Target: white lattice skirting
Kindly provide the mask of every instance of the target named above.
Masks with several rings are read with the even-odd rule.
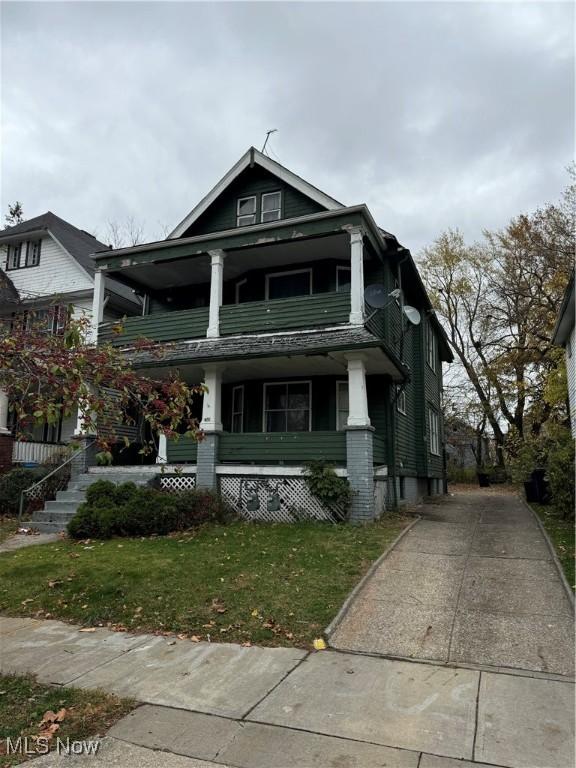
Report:
[[[160,487],[165,490],[169,491],[178,492],[192,490],[196,487],[196,474],[181,474],[183,475],[160,476]]]
[[[344,519],[346,511],[336,506],[327,506],[311,494],[304,479],[297,477],[288,477],[233,475],[219,476],[219,489],[221,494],[244,519],[274,522],[293,522],[301,520],[311,520],[334,521]]]

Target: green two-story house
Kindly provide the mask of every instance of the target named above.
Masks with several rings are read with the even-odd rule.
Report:
[[[443,492],[442,362],[453,359],[409,251],[376,224],[366,205],[345,206],[252,147],[163,241],[95,253],[97,280],[93,311],[99,339],[123,346],[138,367],[159,374],[176,366],[189,383],[205,383],[207,390],[198,408],[204,440],[160,441],[157,462],[177,466],[200,487],[218,488],[249,517],[272,509],[276,518],[312,504],[301,474],[306,461],[317,459],[332,463],[353,487],[352,520],[371,520],[387,506]],[[143,299],[143,315],[126,318],[122,335],[116,337],[111,326],[103,322],[103,292],[98,285],[106,275],[134,289]],[[139,337],[172,344],[163,356],[133,347]]]

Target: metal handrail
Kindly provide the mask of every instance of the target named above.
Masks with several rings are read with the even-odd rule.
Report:
[[[20,523],[22,518],[25,495],[29,495],[32,491],[47,481],[51,477],[72,461],[76,457],[87,450],[92,444],[89,442],[81,448],[74,444],[71,444],[72,448],[72,452],[68,458],[54,469],[31,486],[22,490],[20,494],[19,505],[18,522]]]

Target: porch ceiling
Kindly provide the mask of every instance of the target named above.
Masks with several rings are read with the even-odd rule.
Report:
[[[326,375],[347,375],[347,363],[344,350],[319,354],[276,357],[268,357],[253,359],[230,360],[222,363],[223,367],[222,378],[225,383],[266,378],[274,379]],[[362,348],[367,374],[387,374],[397,381],[401,381],[403,377],[390,359],[381,348]],[[204,367],[199,364],[186,363],[178,365],[178,369],[185,380],[190,383],[201,383],[204,378]],[[148,371],[151,375],[161,377],[166,373],[167,367],[159,367]]]
[[[335,235],[320,236],[313,238],[299,238],[294,241],[284,241],[245,247],[227,252],[224,264],[224,280],[235,280],[250,270],[265,269],[272,271],[290,265],[326,259],[350,259],[349,236],[343,232]],[[207,251],[199,255],[127,266],[110,270],[108,274],[131,285],[152,293],[163,290],[210,282],[210,258]]]

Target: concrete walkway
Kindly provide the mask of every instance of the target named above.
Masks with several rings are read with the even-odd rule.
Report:
[[[20,534],[16,533],[5,540],[4,542],[0,543],[0,553],[7,552],[11,552],[23,548],[36,545],[51,543],[59,539],[58,534],[48,534],[44,533],[36,534]]]
[[[440,661],[409,661],[335,650],[310,653],[299,649],[248,648],[229,644],[194,643],[167,637],[121,634],[102,629],[86,631],[58,622],[4,617],[0,619],[0,668],[2,672],[34,672],[42,682],[101,689],[134,698],[142,704],[110,730],[97,757],[41,756],[34,764],[41,768],[62,768],[70,764],[140,768],[207,768],[211,765],[232,768],[485,768],[573,768],[574,685],[566,675],[537,672],[523,669],[468,668]],[[427,597],[440,594],[442,565],[460,557],[458,594],[463,593],[467,574],[479,573],[466,563],[470,558],[554,564],[543,556],[534,559],[532,547],[520,557],[501,557],[506,546],[491,528],[477,539],[479,526],[493,526],[486,518],[497,515],[497,505],[484,497],[425,507],[426,521],[417,524],[386,560],[418,556],[429,575],[438,572],[437,582],[420,584]],[[359,594],[356,605],[369,605],[379,612],[393,600]],[[527,538],[542,541],[537,526],[511,537],[517,547]],[[418,569],[394,568],[399,574],[397,586],[418,576]],[[453,540],[433,533],[430,525],[455,526]],[[504,501],[512,513],[504,527],[519,527],[510,517],[524,518],[521,508]],[[334,637],[353,632],[350,613]],[[540,581],[554,582],[542,576],[529,579],[533,593],[540,593]],[[477,519],[471,523],[445,521],[451,513]],[[373,633],[357,624],[358,635],[372,642]],[[423,548],[445,550],[451,540],[455,553],[418,551]],[[488,531],[498,556],[486,554]],[[403,612],[389,614],[388,623],[401,620]],[[464,538],[468,546],[464,553],[457,550]],[[472,603],[474,612],[490,614]],[[441,558],[432,569],[431,557]]]
[[[331,639],[334,648],[398,657],[501,668],[511,668],[570,676],[574,674],[574,632],[573,609],[546,541],[534,516],[521,500],[510,494],[491,494],[479,492],[453,496],[421,507],[422,520],[406,534],[365,585]]]

